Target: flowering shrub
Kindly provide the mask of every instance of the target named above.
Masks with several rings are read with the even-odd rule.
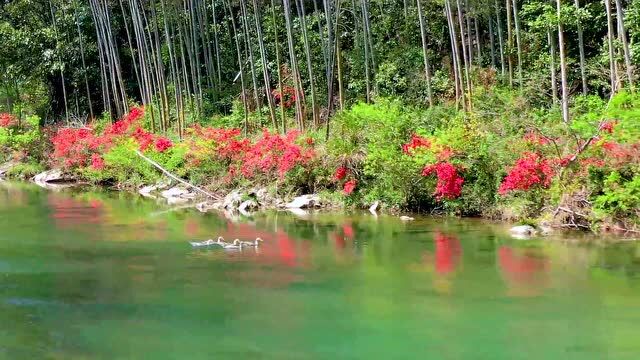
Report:
[[[434,194],[438,200],[447,199],[454,199],[460,196],[464,179],[460,177],[456,168],[453,164],[446,162],[441,162],[424,167],[422,173],[423,176],[429,176],[434,173],[437,175],[437,182]]]
[[[333,178],[338,181],[344,179],[346,176],[348,172],[347,168],[343,166],[342,166],[338,168],[334,174]]]
[[[402,151],[407,155],[412,156],[415,149],[423,148],[427,148],[431,147],[431,141],[428,139],[420,136],[416,134],[413,134],[409,142],[403,145],[402,146]]]
[[[13,115],[6,113],[0,113],[0,127],[7,127],[14,126],[17,122],[17,121]]]
[[[159,152],[165,152],[165,151],[173,146],[172,142],[168,139],[164,137],[159,137],[155,142],[155,149]]]
[[[282,93],[277,89],[272,90],[272,95],[274,98],[276,105],[280,104],[286,108],[290,108],[296,101],[296,93],[294,88],[290,86],[282,86]]]
[[[498,190],[499,194],[503,195],[509,192],[517,190],[521,190],[525,191],[530,189],[535,186],[540,186],[546,188],[550,186],[553,177],[555,173],[550,161],[536,153],[528,152],[518,159],[501,184]]]
[[[240,159],[239,167],[241,172],[245,177],[249,178],[253,177],[256,173],[262,173],[268,175],[275,171],[281,177],[297,165],[301,165],[306,163],[313,158],[314,154],[313,150],[304,148],[296,143],[296,141],[299,135],[299,131],[291,131],[283,136],[275,133],[271,133],[265,129],[262,136],[255,143],[250,145],[246,151]]]
[[[54,146],[53,157],[62,161],[63,166],[67,168],[87,166],[87,161],[92,157],[91,153],[96,150],[97,139],[92,130],[88,128],[62,128],[57,131],[51,140]]]
[[[343,193],[348,196],[349,195],[355,190],[357,184],[357,180],[353,179],[352,179],[344,183],[343,189]]]

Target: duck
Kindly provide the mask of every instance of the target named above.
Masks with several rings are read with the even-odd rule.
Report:
[[[257,237],[253,242],[247,241],[240,241],[240,242],[243,246],[250,247],[258,247],[260,242],[264,242],[263,241],[260,237]]]
[[[223,247],[227,245],[230,245],[225,242],[223,237],[219,236],[215,242],[213,239],[209,239],[205,241],[201,242],[190,242],[193,248],[194,247],[195,247],[218,246]]]
[[[231,244],[227,244],[223,245],[223,248],[226,250],[242,250],[243,245],[239,239],[235,239],[233,243]]]

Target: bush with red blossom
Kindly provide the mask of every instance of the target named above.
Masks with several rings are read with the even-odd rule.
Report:
[[[164,152],[173,146],[173,143],[168,139],[164,137],[159,137],[155,142],[155,147],[156,151],[160,152]]]
[[[345,178],[348,172],[348,170],[346,167],[342,166],[338,168],[337,168],[333,176],[333,178],[337,181],[341,180]]]
[[[407,155],[412,156],[416,149],[425,148],[429,148],[432,144],[430,140],[417,134],[413,134],[409,142],[402,145],[402,149],[403,153]]]
[[[14,126],[17,124],[17,120],[12,114],[6,113],[0,113],[0,127],[9,127]]]
[[[462,187],[464,180],[459,174],[455,166],[448,162],[441,162],[424,167],[422,173],[423,176],[429,176],[435,173],[437,178],[436,188],[434,194],[437,200],[447,199],[451,200],[457,198],[461,195]]]
[[[515,164],[509,171],[507,175],[502,182],[498,190],[499,194],[503,195],[513,191],[519,190],[526,191],[537,186],[544,188],[549,187],[555,172],[550,161],[537,153],[527,152],[521,158],[517,160]]]
[[[343,194],[348,196],[348,195],[352,194],[355,189],[357,185],[357,181],[356,179],[352,179],[348,181],[343,185]]]
[[[253,177],[257,174],[269,175],[276,173],[279,177],[283,177],[286,173],[296,166],[305,164],[311,160],[314,156],[313,149],[303,147],[296,142],[300,134],[300,131],[291,131],[284,135],[272,133],[265,129],[261,137],[254,143],[248,145],[245,152],[240,157],[238,163],[238,167],[240,171],[245,177],[249,178]]]
[[[283,86],[281,91],[277,89],[272,90],[272,95],[274,99],[276,105],[281,105],[286,108],[290,108],[296,101],[296,93],[294,88],[290,86]]]

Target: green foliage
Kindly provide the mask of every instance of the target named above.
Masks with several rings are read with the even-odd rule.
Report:
[[[640,220],[640,175],[637,174],[630,178],[625,178],[618,171],[613,171],[604,181],[604,185],[603,194],[596,197],[594,204],[594,208],[600,217],[612,217],[614,220],[619,219],[632,219],[636,221]]]

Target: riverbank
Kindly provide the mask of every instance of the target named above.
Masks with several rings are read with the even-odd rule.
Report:
[[[147,130],[148,115],[143,108],[135,107],[124,117],[112,123],[105,118],[80,127],[43,128],[36,116],[20,121],[8,115],[0,128],[0,143],[8,177],[29,178],[45,169],[57,169],[66,180],[81,181],[101,186],[138,191],[149,190],[168,174],[200,189],[173,196],[177,203],[197,192],[213,199],[211,207],[220,207],[231,193],[236,201],[252,207],[258,191],[272,199],[270,207],[283,206],[297,196],[312,194],[328,207],[368,208],[377,202],[379,211],[397,213],[401,211],[460,216],[477,216],[519,223],[548,224],[555,227],[600,231],[637,232],[640,217],[639,130],[636,114],[640,101],[637,96],[620,93],[609,104],[592,97],[575,102],[571,127],[563,124],[557,108],[535,109],[515,94],[495,88],[474,95],[481,98],[473,112],[461,112],[450,106],[435,106],[426,111],[408,107],[397,101],[380,99],[374,104],[357,104],[332,118],[328,140],[325,129],[280,132],[266,129],[245,136],[240,129],[218,127],[215,121],[192,124],[184,134],[156,134]]]

